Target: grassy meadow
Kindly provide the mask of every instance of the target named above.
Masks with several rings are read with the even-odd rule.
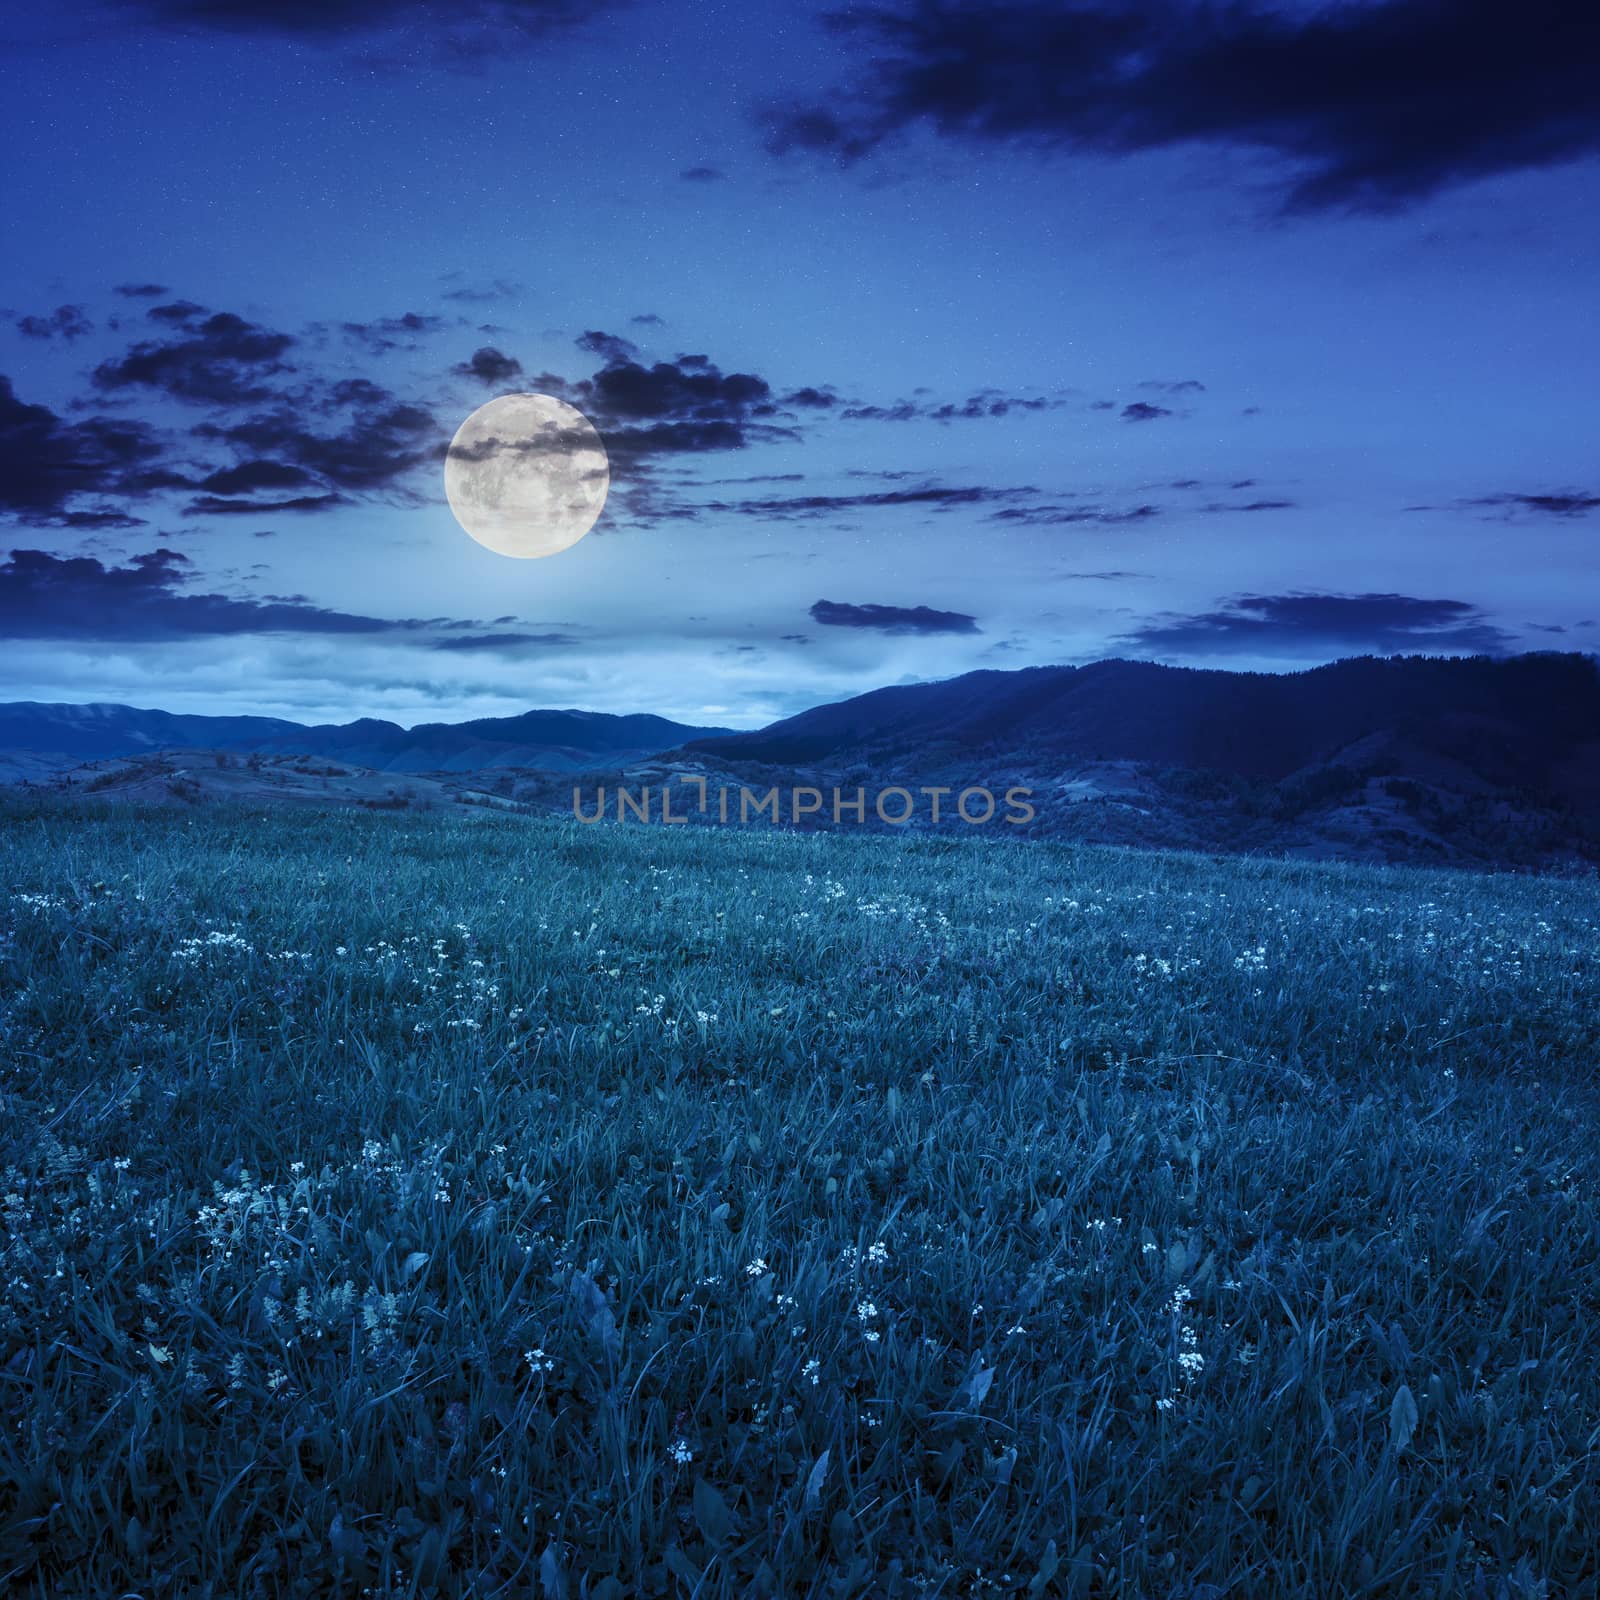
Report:
[[[1595,1596],[1600,1578],[1600,886],[1594,881],[1451,875],[1003,842],[651,828],[510,817],[106,807],[89,803],[0,811],[0,1592],[19,1596],[1175,1596]]]

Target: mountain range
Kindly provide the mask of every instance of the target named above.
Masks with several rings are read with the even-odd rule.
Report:
[[[646,783],[700,775],[742,783],[883,787],[940,783],[1031,788],[1037,817],[1019,833],[1133,844],[1355,858],[1546,868],[1600,862],[1600,664],[1590,655],[1540,653],[1508,658],[1362,657],[1282,675],[1183,668],[1126,660],[967,674],[947,680],[878,689],[747,732],[694,727],[653,716],[558,710],[407,729],[375,719],[312,727],[274,718],[185,716],[113,705],[0,704],[0,776],[147,799],[244,793],[249,769],[269,768],[262,794],[321,803],[408,804],[470,803],[561,810],[571,806],[573,783]]]
[[[1600,665],[1587,655],[1546,653],[1507,658],[1357,657],[1300,673],[1268,674],[1180,668],[1132,660],[968,674],[940,683],[886,688],[810,710],[762,729],[690,741],[687,748],[720,758],[779,765],[864,763],[876,768],[958,761],[1130,761],[1276,781],[1334,761],[1396,763],[1490,787],[1529,789],[1585,807],[1600,806]]]
[[[1030,786],[1037,816],[1026,832],[1096,841],[1357,859],[1547,868],[1600,860],[1600,661],[1584,654],[1535,653],[1516,657],[1360,657],[1293,674],[1238,673],[1115,659],[1086,665],[974,672],[939,683],[886,688],[799,714],[760,730],[691,741],[680,755],[767,781],[802,770],[811,782],[876,785],[899,782]]]
[[[534,710],[517,716],[404,727],[378,719],[361,719],[345,724],[304,725],[290,720],[248,716],[196,716],[110,704],[73,705],[18,702],[0,705],[0,753],[58,765],[186,749],[321,757],[384,772],[466,772],[494,768],[533,768],[558,771],[605,769],[693,739],[725,734],[727,729],[689,726],[649,714],[613,715],[576,710]]]

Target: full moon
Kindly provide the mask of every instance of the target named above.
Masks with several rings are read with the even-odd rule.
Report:
[[[459,524],[476,542],[506,557],[546,558],[572,546],[590,530],[603,509],[609,486],[609,461],[598,432],[580,411],[549,395],[524,393],[500,396],[475,410],[458,428],[447,453],[444,476],[447,499]]]

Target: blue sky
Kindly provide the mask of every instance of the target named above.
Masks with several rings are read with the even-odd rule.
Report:
[[[886,682],[1110,655],[1283,670],[1366,650],[1594,649],[1599,487],[1592,422],[1600,116],[1588,102],[1600,26],[1549,0],[1512,25],[1487,5],[1368,4],[1246,8],[1225,26],[1185,3],[857,7],[844,24],[796,6],[510,0],[503,4],[143,0],[74,4],[9,35],[0,77],[0,180],[10,205],[0,280],[0,554],[1,696],[410,722],[568,705],[746,726]],[[613,452],[613,495],[594,533],[557,558],[514,563],[469,541],[443,503],[441,446],[462,417],[497,391],[545,387],[585,406]]]

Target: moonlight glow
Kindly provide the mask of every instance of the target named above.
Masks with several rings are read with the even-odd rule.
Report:
[[[540,394],[515,394],[498,397],[473,412],[457,430],[445,462],[445,489],[451,509],[464,530],[477,542],[502,555],[518,558],[548,557],[572,546],[590,530],[603,508],[609,485],[609,462],[598,432],[580,412],[554,397]]]

